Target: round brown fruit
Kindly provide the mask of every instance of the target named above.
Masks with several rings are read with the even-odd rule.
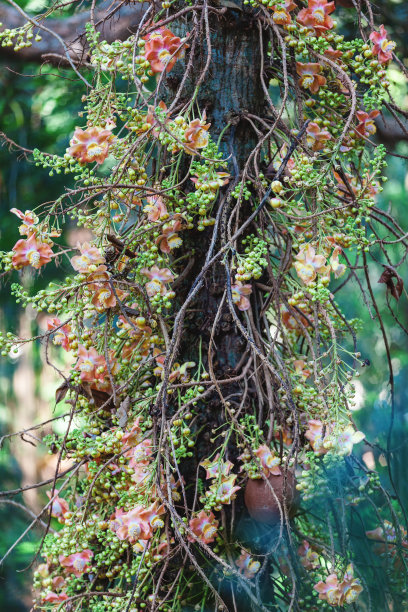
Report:
[[[284,513],[283,504],[285,503],[289,516],[293,515],[296,509],[296,498],[295,477],[293,471],[288,470],[286,475],[270,475],[268,481],[271,486],[271,489],[264,479],[249,479],[245,488],[245,492],[244,497],[246,506],[251,517],[260,522],[268,524],[275,524],[281,520],[281,511],[284,518]]]

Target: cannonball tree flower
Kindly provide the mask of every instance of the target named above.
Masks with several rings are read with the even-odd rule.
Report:
[[[208,458],[202,461],[199,465],[206,470],[206,479],[214,478],[218,478],[220,476],[228,476],[234,464],[230,461],[223,461],[220,457],[220,453],[218,453],[213,460]]]
[[[190,154],[194,154],[198,149],[201,149],[207,146],[209,137],[208,132],[211,124],[206,124],[206,115],[205,110],[201,119],[195,119],[189,123],[187,128],[184,133],[185,142],[186,144],[185,149],[186,153]]]
[[[167,209],[162,197],[159,195],[154,195],[146,198],[148,203],[143,209],[147,216],[149,221],[156,222],[168,218],[168,214]]]
[[[326,81],[326,78],[320,74],[323,69],[322,65],[318,63],[306,63],[296,62],[296,69],[297,73],[300,77],[299,82],[301,87],[310,90],[310,92],[314,94],[318,92],[321,86],[325,85]]]
[[[341,247],[336,246],[331,256],[329,261],[331,270],[333,271],[335,278],[339,278],[345,274],[346,270],[346,265],[339,262],[339,257],[342,251]]]
[[[246,578],[251,579],[256,575],[260,568],[260,562],[253,559],[249,553],[245,550],[241,548],[241,555],[236,559],[235,563],[239,570]]]
[[[333,425],[324,425],[321,420],[316,419],[312,419],[308,421],[308,428],[305,434],[306,439],[308,439],[313,450],[316,455],[322,455],[327,453],[329,449],[323,446],[327,433],[331,432],[333,428]],[[325,434],[323,434],[323,430],[325,430]]]
[[[332,138],[331,134],[325,129],[321,129],[319,125],[314,122],[308,124],[306,131],[306,141],[308,146],[314,151],[320,151],[326,146],[326,142]]]
[[[336,61],[342,57],[343,53],[342,51],[333,49],[330,45],[324,52],[324,55],[330,59],[334,61]],[[348,93],[348,90],[346,90],[343,84],[342,88],[342,92],[344,93]],[[340,85],[342,85],[341,83],[340,81]]]
[[[157,107],[150,105],[148,107],[148,111],[145,117],[145,125],[149,125],[153,128],[152,133],[154,137],[157,137],[160,131],[160,126],[157,120],[163,118],[162,123],[165,123],[170,120],[170,117],[167,117],[167,108],[166,104],[162,101],[160,101]],[[159,126],[156,130],[155,126]],[[140,130],[145,132],[145,129]]]
[[[308,28],[313,29],[316,36],[320,36],[329,30],[333,28],[334,23],[330,15],[335,9],[335,2],[327,2],[327,0],[308,0],[308,7],[301,10],[297,16],[297,21],[302,25]]]
[[[250,301],[247,296],[248,296],[252,293],[252,289],[251,285],[247,284],[243,285],[241,281],[236,281],[231,287],[232,300],[237,307],[241,311],[247,311],[250,307]]]
[[[71,264],[75,270],[81,274],[85,274],[96,270],[98,265],[105,263],[105,259],[97,247],[91,246],[87,241],[81,245],[77,245],[82,255],[77,255],[71,258]]]
[[[93,348],[86,349],[84,345],[79,345],[78,350],[78,360],[75,367],[80,373],[80,377],[83,382],[88,382],[92,383],[101,377],[101,370],[106,368],[106,363],[105,358],[101,355]]]
[[[345,605],[353,604],[359,595],[363,590],[363,588],[359,579],[354,578],[354,572],[353,567],[350,563],[346,569],[343,579],[340,585],[340,589],[342,593],[341,605],[347,604]]]
[[[328,576],[324,582],[320,581],[312,587],[319,593],[319,599],[325,601],[333,606],[338,606],[342,605],[341,603],[343,594],[338,579],[337,575],[333,573]]]
[[[319,561],[319,556],[317,552],[313,550],[309,543],[305,539],[299,547],[297,552],[300,558],[301,563],[306,570],[312,570],[318,568],[320,564]]]
[[[210,491],[215,494],[217,503],[226,504],[230,504],[233,499],[235,499],[237,491],[242,487],[235,485],[235,481],[238,475],[234,474],[231,474],[228,476],[221,476],[221,479],[215,481],[210,487]]]
[[[359,110],[361,111],[357,111],[356,115],[359,122],[355,130],[359,135],[365,137],[369,137],[376,133],[376,128],[374,119],[380,115],[380,111],[376,110],[373,110],[369,113]]]
[[[67,501],[57,495],[54,499],[51,505],[51,515],[56,518],[63,522],[64,518],[64,514],[69,511],[69,505]],[[51,491],[45,492],[50,500],[52,496]],[[56,490],[53,494],[58,493]]]
[[[306,248],[303,247],[295,257],[297,261],[293,264],[300,279],[307,285],[314,281],[316,279],[317,273],[322,274],[327,273],[326,264],[326,258],[322,255],[316,254],[315,248],[309,244]]]
[[[174,66],[178,58],[182,57],[184,53],[182,40],[165,27],[161,27],[145,36],[144,37],[145,43],[144,56],[149,61],[151,69],[154,73],[160,73],[164,71],[169,72]]]
[[[62,592],[58,594],[52,591],[50,591],[43,599],[44,602],[49,603],[61,603],[67,600],[68,596],[66,592]]]
[[[37,231],[36,225],[39,220],[37,216],[33,211],[27,210],[24,213],[20,210],[16,208],[13,208],[9,210],[18,217],[18,218],[24,222],[19,226],[19,231],[20,235],[26,235],[28,236],[33,233]]]
[[[102,165],[109,153],[109,148],[115,138],[111,130],[105,127],[91,126],[84,130],[78,127],[76,127],[67,152],[70,156],[77,159],[81,163],[90,163],[95,162]]]
[[[309,370],[306,366],[306,362],[302,359],[298,360],[294,360],[293,364],[295,368],[295,373],[301,376],[302,380],[305,381],[311,374],[311,370]]]
[[[291,23],[291,19],[290,12],[298,6],[291,0],[284,0],[284,2],[274,6],[270,7],[273,11],[272,20],[277,24],[281,25],[285,25]]]
[[[221,187],[229,183],[230,174],[227,172],[218,171],[216,172],[203,173],[193,172],[194,176],[190,180],[195,183],[196,189],[200,189],[205,191],[208,190],[212,191],[214,193]]]
[[[368,539],[373,540],[377,542],[373,551],[377,554],[382,554],[391,550],[391,554],[395,554],[396,550],[395,546],[400,542],[402,547],[408,548],[407,533],[405,529],[398,525],[399,532],[398,537],[394,526],[389,520],[384,520],[382,525],[373,530],[366,531],[365,534]]]
[[[60,565],[64,567],[68,572],[73,573],[77,577],[79,577],[90,570],[90,562],[93,556],[93,552],[89,549],[86,549],[82,551],[77,553],[74,553],[68,556],[60,555],[59,560]]]
[[[363,432],[354,430],[353,425],[348,425],[344,430],[339,433],[334,432],[329,436],[327,441],[324,441],[324,445],[328,444],[338,455],[345,456],[351,455],[354,445],[359,443],[365,438],[365,434]]]
[[[73,337],[71,326],[68,324],[63,324],[58,317],[54,317],[47,321],[47,328],[49,332],[55,330],[53,337],[53,342],[55,345],[59,345],[67,351],[71,350],[71,344]]]
[[[296,310],[290,307],[282,306],[281,309],[281,319],[284,326],[288,329],[299,333],[303,333],[303,327],[307,328],[311,325],[310,320],[310,315],[309,311],[304,308],[298,306]]]
[[[280,459],[273,454],[268,446],[264,444],[258,447],[254,452],[254,453],[259,460],[262,469],[265,476],[274,475],[276,476],[281,474],[281,471],[279,467]]]
[[[219,522],[216,520],[214,515],[211,511],[207,514],[203,509],[193,518],[189,522],[189,526],[194,535],[200,540],[205,543],[208,544],[213,542],[217,534],[217,530]],[[196,539],[189,534],[188,540],[193,543]]]
[[[389,62],[392,58],[392,53],[396,46],[396,43],[387,39],[387,32],[384,25],[380,25],[380,28],[379,32],[372,32],[368,38],[374,43],[372,50],[373,54],[377,55],[379,63],[385,64]]]
[[[162,233],[156,240],[156,244],[163,253],[169,254],[172,250],[181,246],[183,242],[178,233],[182,228],[182,222],[181,215],[174,216],[177,218],[173,218],[170,222],[165,224],[162,229]]]
[[[141,273],[146,276],[150,280],[145,284],[147,295],[151,297],[157,294],[164,295],[167,293],[167,290],[164,283],[168,283],[172,282],[176,278],[168,268],[159,269],[157,265],[153,265],[150,269],[144,268],[141,269]]]
[[[35,234],[31,234],[27,239],[20,239],[13,247],[12,265],[17,270],[30,265],[36,269],[37,269],[50,262],[54,254],[49,244],[37,240]]]

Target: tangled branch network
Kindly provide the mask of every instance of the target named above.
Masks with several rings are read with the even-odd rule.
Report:
[[[48,314],[47,330],[31,340],[8,333],[0,336],[3,356],[30,340],[44,343],[47,361],[62,377],[55,396],[65,433],[47,433],[39,443],[57,456],[55,478],[43,483],[49,500],[18,541],[34,526],[42,529],[34,574],[35,610],[141,611],[250,610],[404,609],[407,557],[405,516],[396,491],[384,489],[377,474],[351,452],[366,436],[353,425],[354,380],[365,362],[358,350],[359,321],[343,315],[341,297],[359,291],[384,339],[390,374],[390,408],[393,412],[393,373],[388,338],[369,274],[371,256],[385,261],[382,277],[390,311],[405,289],[398,268],[406,259],[408,238],[395,219],[375,203],[385,177],[387,150],[374,144],[376,125],[382,116],[404,117],[390,95],[387,68],[392,61],[405,74],[384,26],[375,24],[369,0],[348,2],[269,0],[128,3],[139,16],[134,31],[108,43],[101,34],[125,7],[114,1],[101,17],[93,0],[80,49],[47,26],[54,9],[33,18],[9,0],[25,23],[0,31],[1,45],[23,51],[49,36],[60,49],[50,59],[73,76],[84,105],[67,149],[59,155],[23,150],[41,167],[66,175],[67,187],[57,200],[27,211],[11,210],[19,219],[21,237],[10,252],[1,253],[3,276],[15,279],[52,265],[59,280],[35,294],[16,281],[10,287],[19,304]],[[354,11],[359,30],[352,41],[339,34],[334,12],[340,21],[345,11]],[[64,244],[64,229],[78,226],[90,236],[75,249]],[[1,493],[11,504],[23,489]],[[388,252],[391,244],[400,259],[393,263]],[[50,422],[34,429],[46,432]],[[3,136],[13,150],[19,146]]]

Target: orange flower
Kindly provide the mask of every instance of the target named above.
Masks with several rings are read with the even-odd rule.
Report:
[[[376,127],[374,123],[375,118],[380,115],[380,111],[374,110],[369,113],[359,110],[361,111],[357,111],[356,115],[359,122],[355,130],[358,134],[364,137],[369,137],[376,133]]]
[[[232,285],[231,289],[232,293],[232,300],[239,310],[244,311],[248,310],[250,307],[250,301],[247,296],[252,293],[252,288],[250,284],[243,285],[240,281],[236,281],[236,283]]]
[[[208,515],[202,510],[197,516],[189,521],[189,526],[194,535],[199,539],[205,543],[209,543],[213,542],[217,534],[218,521],[215,518],[214,514],[211,511]],[[194,537],[188,536],[188,540],[191,542],[195,541]]]
[[[315,280],[317,273],[322,274],[327,273],[326,262],[326,258],[322,255],[317,255],[315,249],[309,244],[306,249],[303,247],[295,257],[297,260],[294,265],[297,273],[303,282],[307,285]]]
[[[330,59],[334,61],[335,61],[340,58],[343,54],[343,52],[339,50],[335,50],[330,46],[324,51],[324,55]],[[346,90],[345,89],[346,93],[348,93],[348,90]],[[344,94],[344,85],[343,87],[343,92]]]
[[[162,229],[162,233],[156,240],[156,245],[158,245],[160,249],[163,253],[170,253],[173,249],[181,246],[182,240],[177,233],[179,231],[182,229],[181,215],[174,215],[174,218],[168,223],[164,225]]]
[[[228,461],[224,462],[220,457],[220,453],[218,453],[212,461],[208,458],[202,461],[199,465],[206,470],[206,479],[217,478],[221,475],[222,476],[228,476],[229,473],[233,466],[232,462]]]
[[[101,374],[98,370],[106,367],[106,362],[104,357],[98,354],[94,348],[86,349],[83,345],[79,345],[78,352],[78,361],[76,365],[76,369],[81,372],[80,376],[81,380],[87,382],[93,382],[101,378]]]
[[[168,268],[159,269],[157,265],[153,265],[150,269],[144,268],[141,269],[141,273],[149,278],[149,282],[145,284],[147,295],[151,297],[159,293],[164,296],[167,292],[167,290],[164,283],[172,282],[175,278],[175,277]]]
[[[383,64],[388,63],[392,59],[392,55],[394,48],[395,50],[396,42],[387,40],[387,32],[384,25],[380,25],[380,32],[372,32],[369,37],[374,44],[373,48],[372,50],[374,54],[378,56],[378,61]]]
[[[272,17],[274,22],[280,25],[285,25],[291,23],[290,11],[294,10],[298,6],[291,0],[284,0],[284,3],[279,6],[272,6],[273,13]]]
[[[31,234],[27,239],[28,240],[20,239],[13,248],[12,264],[15,269],[19,269],[23,267],[31,265],[33,267],[37,269],[49,262],[50,262],[53,255],[53,252],[49,244],[43,243],[36,239],[35,234]]]
[[[322,150],[325,146],[326,142],[332,138],[330,134],[327,130],[319,128],[318,124],[312,122],[307,126],[306,133],[306,141],[309,147],[314,151],[318,151]]]
[[[194,152],[207,146],[209,137],[207,133],[211,124],[206,124],[206,112],[204,112],[201,119],[195,119],[189,123],[187,128],[184,133],[186,145],[185,149],[186,153],[190,154],[194,154]]]
[[[68,571],[72,573],[77,577],[79,577],[83,574],[89,571],[90,567],[89,568],[90,561],[93,556],[93,552],[89,549],[86,549],[81,552],[72,554],[68,556],[60,555],[59,558],[59,563]]]
[[[54,498],[54,499],[51,505],[51,515],[56,518],[63,522],[64,518],[64,514],[69,511],[69,507],[68,502],[64,499],[58,496]],[[46,493],[49,499],[51,499],[51,491],[47,491]],[[56,489],[54,493],[59,493]]]
[[[108,155],[110,145],[115,138],[110,129],[102,127],[95,126],[89,127],[84,130],[78,127],[75,128],[74,134],[70,142],[71,146],[67,149],[67,153],[72,157],[76,158],[82,163],[90,163],[95,162],[98,164],[102,164]]]
[[[260,562],[253,559],[248,552],[241,548],[241,553],[239,557],[235,562],[240,571],[245,577],[250,579],[254,577],[260,568]]]
[[[25,235],[29,236],[30,234],[35,233],[37,229],[35,226],[38,221],[38,217],[33,211],[27,210],[24,213],[20,210],[16,208],[13,208],[9,210],[24,222],[19,226],[19,231],[20,235]]]
[[[273,475],[276,476],[281,474],[281,471],[279,467],[280,462],[279,458],[275,457],[272,453],[270,449],[264,444],[254,451],[255,456],[256,455],[260,462],[261,467],[265,476]]]
[[[300,11],[296,20],[304,26],[314,30],[315,35],[319,36],[323,34],[328,30],[333,29],[333,21],[329,15],[335,10],[335,2],[327,2],[327,0],[308,0],[308,8],[305,8]]]
[[[180,38],[176,36],[168,29],[164,27],[161,27],[144,37],[145,43],[145,58],[149,61],[151,69],[154,73],[159,73],[164,71],[169,72],[175,64],[178,58],[182,57],[184,53],[183,48],[183,44]]]
[[[144,211],[148,216],[148,220],[154,222],[167,218],[168,214],[166,206],[161,196],[159,195],[154,195],[146,198],[148,204],[144,207]]]
[[[301,86],[305,89],[309,89],[313,94],[317,93],[320,87],[326,84],[326,78],[320,74],[323,69],[322,65],[318,63],[306,63],[296,62],[296,69],[297,73],[300,77],[299,81]]]
[[[48,320],[47,323],[47,329],[50,331],[56,329],[53,340],[53,344],[60,345],[67,351],[71,349],[71,340],[69,337],[72,331],[69,324],[62,325],[60,319],[56,317]]]
[[[222,504],[230,504],[232,500],[236,498],[236,492],[242,487],[235,485],[235,481],[238,475],[234,474],[231,474],[228,476],[221,476],[221,480],[216,480],[210,487],[210,491],[214,493],[216,498],[216,501]]]
[[[97,248],[92,246],[86,241],[83,245],[77,245],[82,255],[75,256],[71,259],[71,263],[74,269],[81,274],[85,274],[92,271],[96,270],[96,266],[105,263],[105,259]],[[93,269],[90,267],[93,266]]]

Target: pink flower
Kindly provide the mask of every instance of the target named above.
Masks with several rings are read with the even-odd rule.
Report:
[[[369,113],[359,110],[361,111],[357,111],[356,115],[359,122],[356,128],[356,132],[361,136],[366,137],[373,135],[376,131],[376,127],[374,123],[375,118],[380,115],[380,111],[374,110]]]
[[[121,509],[115,510],[115,517],[110,523],[111,530],[115,532],[117,536],[120,540],[126,540],[131,543],[135,543],[139,540],[147,540],[151,538],[153,534],[153,530],[157,529],[163,526],[164,524],[160,516],[165,512],[163,506],[159,506],[158,502],[154,502],[149,508],[139,505],[126,513]]]
[[[109,281],[110,277],[106,266],[100,265],[97,269],[88,276],[86,280],[88,284],[88,289],[93,292],[92,300],[91,301],[98,312],[102,312],[108,308],[114,308],[117,302],[116,297],[122,301],[128,294],[117,288],[115,293]]]
[[[320,151],[326,146],[326,142],[332,138],[330,133],[324,129],[320,129],[318,123],[310,122],[306,129],[306,141],[308,146],[314,151]]]
[[[248,552],[241,548],[241,553],[239,557],[235,562],[240,571],[245,577],[250,579],[254,577],[260,568],[260,562],[253,559]]]
[[[62,325],[60,319],[55,316],[47,321],[47,327],[48,331],[56,330],[53,336],[53,343],[61,346],[67,351],[71,349],[71,340],[70,336],[72,332],[71,325],[67,324]]]
[[[206,147],[208,143],[208,131],[211,124],[206,124],[206,115],[205,110],[201,119],[195,119],[189,123],[187,128],[184,133],[186,145],[185,151],[189,154],[192,154],[199,149]]]
[[[106,366],[106,362],[103,356],[98,354],[94,348],[86,349],[83,345],[79,345],[78,350],[78,361],[76,365],[76,369],[81,372],[80,377],[83,382],[93,382],[101,378],[102,371],[97,371],[101,369],[105,370]]]
[[[19,233],[22,235],[26,235],[28,236],[36,232],[36,228],[35,226],[38,221],[38,217],[33,211],[27,210],[24,213],[20,210],[16,208],[13,208],[9,210],[24,222],[19,227]]]
[[[273,475],[280,475],[281,471],[279,467],[280,462],[279,458],[275,457],[269,448],[265,445],[261,445],[259,448],[254,451],[254,453],[258,458],[260,462],[261,467],[263,471],[266,476]]]
[[[327,2],[327,0],[308,0],[308,8],[305,8],[300,11],[296,20],[304,26],[314,30],[315,35],[319,36],[323,34],[328,30],[333,29],[333,21],[329,15],[335,10],[335,2]]]
[[[347,568],[342,582],[339,582],[336,574],[332,574],[328,576],[325,582],[320,581],[313,587],[319,594],[319,599],[326,601],[331,605],[339,607],[341,606],[350,604],[354,602],[363,589],[359,580],[354,578],[353,566],[350,564]]]
[[[43,601],[49,603],[61,603],[67,600],[68,599],[68,595],[64,592],[62,592],[58,594],[52,591],[51,590],[43,599]]]
[[[211,512],[207,515],[203,510],[194,518],[190,519],[189,524],[190,529],[197,538],[203,542],[207,544],[213,542],[217,534],[218,522],[215,518],[214,514]],[[191,536],[189,534],[188,539],[190,542],[194,542],[196,540]]]
[[[318,63],[304,63],[296,62],[296,69],[297,73],[300,77],[299,82],[301,87],[305,89],[309,89],[313,94],[317,93],[320,87],[326,84],[326,78],[320,74],[323,69],[322,65]]]
[[[352,425],[349,425],[342,431],[338,433],[334,433],[330,435],[329,439],[331,448],[340,456],[348,456],[352,454],[354,444],[358,444],[360,442],[365,438],[365,434],[360,431],[355,431]]]
[[[105,258],[101,254],[98,248],[92,246],[86,241],[83,245],[78,245],[81,255],[74,256],[71,260],[71,263],[74,269],[81,274],[85,274],[89,272],[95,271],[97,266],[101,264],[105,263]],[[93,267],[91,270],[91,265]]]
[[[93,553],[90,549],[86,549],[81,552],[72,554],[68,556],[60,555],[59,558],[59,562],[68,572],[73,573],[76,577],[80,577],[83,574],[89,571],[90,567],[90,561],[93,557]]]
[[[235,474],[231,474],[228,476],[221,476],[221,479],[216,481],[210,486],[210,490],[215,494],[217,503],[224,504],[230,504],[232,500],[236,498],[236,492],[242,488],[238,486],[234,486],[237,475]]]
[[[206,470],[206,479],[217,478],[221,475],[224,476],[228,476],[229,473],[233,466],[232,462],[228,461],[224,462],[220,457],[220,454],[218,453],[215,458],[211,460],[207,458],[199,464],[202,467]]]
[[[315,569],[319,567],[319,557],[316,551],[313,550],[308,542],[305,539],[300,547],[299,545],[298,551],[297,551],[300,558],[301,563],[305,569],[310,570]]]
[[[313,419],[308,421],[308,428],[304,436],[308,439],[313,450],[316,455],[322,455],[327,453],[329,449],[324,448],[323,444],[326,438],[327,432],[330,431],[333,426],[332,425],[326,426],[326,432],[324,437],[323,434],[323,423],[319,420]]]
[[[183,44],[180,38],[176,36],[168,29],[164,27],[161,27],[144,37],[145,42],[146,41],[144,54],[146,58],[150,63],[151,69],[154,73],[159,73],[164,71],[169,72],[175,64],[178,58],[182,57],[184,53],[183,48]]]
[[[182,226],[181,215],[175,215],[173,219],[168,223],[165,224],[162,229],[162,234],[156,239],[156,243],[159,247],[162,252],[168,254],[175,248],[181,247],[182,241],[177,232],[181,230]]]
[[[67,153],[72,157],[76,158],[82,163],[90,163],[95,162],[99,164],[103,163],[109,152],[109,146],[115,138],[110,129],[94,126],[96,127],[89,127],[84,130],[78,127],[75,128],[74,134],[70,142],[71,146],[67,149]]]
[[[311,375],[311,371],[307,368],[306,367],[306,362],[303,360],[295,360],[293,363],[295,370],[296,374],[300,375],[301,376],[303,381],[304,381]]]
[[[64,519],[64,514],[69,511],[69,506],[66,500],[62,498],[57,496],[53,501],[51,505],[51,513],[53,517],[58,518],[62,523]],[[51,499],[51,491],[47,491],[46,493],[49,499]],[[56,490],[55,493],[59,493]]]
[[[41,242],[37,240],[35,234],[31,234],[26,240],[20,239],[13,248],[12,264],[15,269],[19,269],[23,267],[31,265],[33,267],[37,269],[49,262],[50,262],[53,255],[53,252],[49,244]]]
[[[247,296],[252,293],[252,288],[250,284],[243,285],[240,281],[236,281],[236,283],[231,286],[232,300],[237,307],[241,311],[247,311],[250,307],[250,301]]]
[[[333,271],[335,278],[340,278],[346,271],[346,265],[339,262],[339,256],[342,251],[341,247],[336,246],[333,252],[329,261],[332,272]]]
[[[148,214],[148,220],[154,222],[167,218],[168,214],[166,206],[161,196],[155,195],[146,198],[148,204],[144,207],[144,212]]]
[[[305,248],[303,247],[295,257],[296,261],[294,264],[296,271],[301,280],[307,285],[314,281],[316,279],[317,273],[323,274],[327,272],[326,265],[326,258],[322,255],[317,255],[315,249],[310,244]]]
[[[298,6],[291,0],[284,0],[284,3],[278,6],[272,6],[273,13],[272,18],[275,23],[281,25],[285,25],[291,23],[291,19],[290,12]]]
[[[387,32],[384,25],[380,25],[380,32],[372,32],[369,37],[374,44],[373,48],[372,50],[374,54],[378,56],[378,61],[384,64],[388,62],[392,59],[392,53],[396,46],[396,43],[387,39]]]
[[[138,417],[134,423],[131,429],[122,436],[122,442],[124,446],[135,446],[138,444],[140,435],[141,433],[141,429],[139,425],[141,417]]]
[[[165,295],[168,292],[164,284],[165,283],[172,282],[175,278],[175,277],[168,268],[159,269],[157,265],[153,265],[150,269],[144,268],[141,269],[141,273],[146,276],[151,280],[145,284],[147,295],[151,297],[157,294]]]

